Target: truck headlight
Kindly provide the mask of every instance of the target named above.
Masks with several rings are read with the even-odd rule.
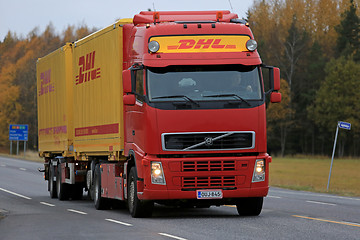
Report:
[[[247,41],[246,43],[246,47],[249,51],[253,51],[252,52],[256,50],[257,46],[257,42],[255,40],[251,39]]]
[[[166,185],[166,183],[162,166],[161,162],[151,162],[151,180],[152,184],[155,184]]]
[[[160,46],[158,42],[156,41],[150,41],[148,45],[148,48],[151,53],[155,53],[159,50]]]
[[[257,159],[255,163],[254,171],[253,175],[252,182],[260,182],[265,180],[265,160],[263,159]]]

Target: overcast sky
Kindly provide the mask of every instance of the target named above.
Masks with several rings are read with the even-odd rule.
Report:
[[[2,41],[9,30],[16,33],[19,36],[26,37],[35,27],[39,27],[41,33],[51,21],[57,33],[61,33],[69,25],[77,25],[85,24],[90,28],[95,27],[99,29],[107,26],[113,23],[116,19],[125,18],[130,18],[134,15],[149,8],[159,11],[190,10],[230,10],[238,14],[240,18],[246,17],[246,12],[252,5],[255,0],[230,0],[231,4],[226,0],[135,0],[131,1],[127,0],[0,0],[0,41]]]

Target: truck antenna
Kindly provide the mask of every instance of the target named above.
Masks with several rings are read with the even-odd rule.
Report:
[[[153,11],[156,12],[155,5],[153,1]]]
[[[230,5],[231,11],[234,12],[231,2],[231,0],[228,0]]]

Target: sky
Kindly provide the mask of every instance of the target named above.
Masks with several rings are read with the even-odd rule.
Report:
[[[187,10],[191,11],[206,10],[229,10],[238,14],[239,18],[245,18],[247,10],[253,5],[254,0],[135,0],[131,1],[125,0],[0,0],[0,41],[2,41],[9,30],[16,33],[18,37],[27,37],[30,32],[37,27],[38,27],[41,34],[51,21],[58,34],[62,33],[69,25],[79,26],[85,24],[90,28],[94,28],[100,29],[110,25],[118,19],[125,18],[131,18],[141,11],[145,11],[150,8],[159,11],[176,11]]]

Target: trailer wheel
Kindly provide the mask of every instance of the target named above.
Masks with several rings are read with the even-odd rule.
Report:
[[[153,209],[154,204],[153,201],[143,201],[138,199],[137,194],[137,175],[135,167],[131,167],[129,174],[128,183],[128,203],[129,211],[132,217],[136,218],[141,217],[151,217]]]
[[[57,172],[56,183],[57,193],[58,199],[62,201],[64,200],[68,200],[69,196],[68,189],[68,185],[65,183],[60,182],[62,181],[61,165],[59,163],[57,167]]]
[[[54,182],[55,174],[55,167],[51,164],[49,168],[49,180],[48,180],[50,196],[52,198],[57,198],[57,185],[55,180]]]
[[[103,210],[108,208],[107,199],[101,197],[101,177],[100,166],[98,163],[95,168],[94,183],[94,195],[93,193],[95,208],[98,210]]]
[[[244,216],[258,216],[261,212],[263,204],[263,197],[256,197],[252,198],[243,198],[239,199],[236,205],[239,215]]]

